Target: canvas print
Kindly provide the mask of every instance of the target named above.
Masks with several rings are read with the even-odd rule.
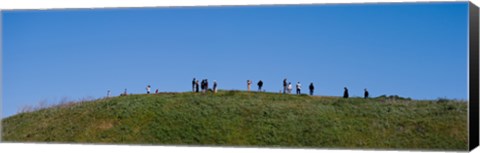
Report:
[[[285,5],[180,7],[91,9],[27,10],[7,10],[2,12],[2,75],[3,79],[1,133],[1,142],[143,145],[218,146],[251,147],[430,150],[468,150],[468,2],[444,2],[440,3],[381,3],[359,4]]]

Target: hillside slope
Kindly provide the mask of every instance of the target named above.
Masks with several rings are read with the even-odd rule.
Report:
[[[16,115],[2,120],[2,141],[15,142],[94,143],[188,145],[242,146],[273,147],[277,146],[288,147],[339,148],[366,148],[429,149],[466,150],[468,142],[467,123],[467,104],[463,102],[395,101],[396,100],[328,97],[285,95],[274,93],[264,93],[233,91],[221,91],[217,94],[185,93],[165,93],[154,95],[133,95],[101,99],[89,102],[76,103],[71,105],[64,105]]]

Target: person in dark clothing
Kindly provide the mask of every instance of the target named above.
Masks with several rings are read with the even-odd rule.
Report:
[[[283,93],[285,94],[287,90],[287,84],[288,86],[287,81],[287,80],[286,77],[283,81]]]
[[[213,93],[216,93],[217,91],[217,84],[216,80],[214,80],[213,89]]]
[[[263,82],[261,79],[257,84],[258,86],[258,91],[261,91],[262,90]]]
[[[205,80],[202,80],[201,84],[201,88],[200,86],[202,92],[206,91],[204,90],[205,88]]]
[[[347,87],[344,87],[344,91],[343,98],[348,98],[349,96],[348,90]]]
[[[209,80],[205,79],[205,92],[209,91],[208,90],[208,81]]]
[[[199,90],[199,82],[200,81],[196,80],[195,85],[195,92],[197,92],[198,94]]]
[[[309,84],[310,95],[313,95],[314,91],[314,86],[312,81],[310,85]]]
[[[196,79],[194,78],[193,77],[192,86],[192,92],[195,92]]]
[[[364,97],[365,99],[369,97],[369,93],[367,89],[365,87],[364,92]]]

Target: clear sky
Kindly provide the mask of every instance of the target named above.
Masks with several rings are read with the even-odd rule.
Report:
[[[64,98],[75,100],[86,97],[101,98],[111,89],[113,95],[119,95],[126,87],[129,93],[145,93],[145,88],[149,83],[153,90],[179,92],[190,91],[193,77],[199,79],[208,78],[211,86],[213,80],[217,80],[220,89],[246,90],[246,79],[254,80],[255,89],[257,80],[263,79],[265,91],[276,92],[282,89],[282,81],[285,77],[294,84],[300,81],[306,94],[309,82],[315,82],[315,95],[342,96],[344,86],[349,88],[350,96],[363,96],[363,88],[368,88],[371,96],[396,95],[418,99],[435,99],[441,97],[467,100],[468,2],[449,3],[360,4],[322,5],[199,7],[108,9],[3,11],[3,50],[2,54],[3,76],[3,117],[13,115],[24,105],[37,105],[42,101],[56,103]]]

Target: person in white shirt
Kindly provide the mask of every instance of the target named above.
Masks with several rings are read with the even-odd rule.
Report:
[[[296,94],[299,95],[301,94],[301,86],[300,82],[297,82],[296,87]]]
[[[290,94],[292,89],[292,85],[290,81],[288,84],[288,85],[287,89],[289,94]]]
[[[151,86],[149,85],[147,85],[146,90],[147,90],[147,94],[150,94],[150,90]]]

